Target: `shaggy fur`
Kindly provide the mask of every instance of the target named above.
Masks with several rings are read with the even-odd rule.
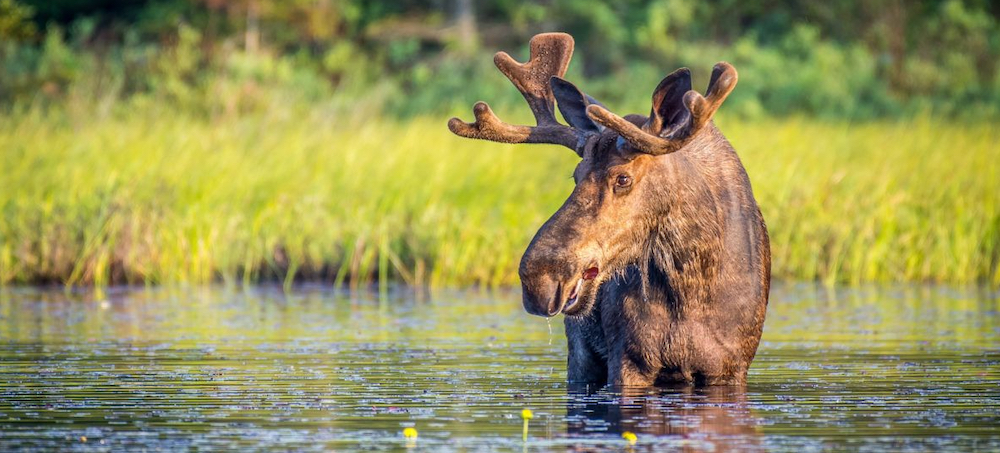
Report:
[[[476,105],[477,122],[469,124],[453,118],[448,125],[458,135],[497,141],[559,143],[572,149],[583,158],[574,172],[576,187],[562,207],[541,227],[522,258],[520,269],[525,310],[545,317],[563,313],[569,347],[568,378],[571,382],[628,387],[673,383],[705,385],[743,384],[759,343],[767,305],[770,277],[770,249],[766,228],[744,168],[732,147],[710,120],[736,83],[736,70],[724,62],[716,66],[705,97],[691,89],[690,71],[683,69],[668,75],[654,91],[650,115],[615,116],[561,77],[572,50],[572,39],[563,34],[544,34],[532,39],[532,59],[523,65],[503,57],[498,65],[524,94],[537,118],[538,127],[511,126],[499,121],[483,102]],[[570,126],[559,125],[545,99],[555,100]],[[559,61],[543,64],[547,54]],[[522,69],[549,67],[549,72]]]
[[[568,375],[569,381],[630,386],[681,382],[705,384],[743,384],[760,339],[766,309],[770,276],[769,244],[764,222],[752,194],[746,174],[731,146],[713,126],[701,132],[681,152],[654,157],[596,150],[587,153],[577,169],[577,188],[559,211],[543,226],[527,250],[520,266],[526,309],[537,314],[565,295],[548,293],[535,282],[549,279],[573,284],[586,266],[597,263],[601,270],[598,278],[585,284],[572,313],[564,319],[569,346]],[[613,194],[611,175],[626,171],[634,176],[632,192],[624,196]]]

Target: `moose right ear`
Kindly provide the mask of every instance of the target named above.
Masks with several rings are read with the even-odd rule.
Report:
[[[596,133],[600,133],[604,128],[591,120],[586,113],[586,107],[591,104],[601,105],[598,101],[579,90],[574,84],[559,77],[551,77],[550,84],[554,96],[557,102],[558,109],[569,125],[587,134]]]
[[[689,68],[681,68],[666,76],[655,89],[652,98],[652,110],[647,127],[647,132],[664,138],[681,138],[690,126],[691,120],[691,114],[684,102],[684,95],[692,89],[691,74]]]

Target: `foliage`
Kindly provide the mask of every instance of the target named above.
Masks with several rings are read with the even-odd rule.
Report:
[[[639,106],[662,76],[679,66],[687,66],[704,75],[716,60],[731,60],[742,73],[739,112],[746,116],[805,114],[824,117],[863,118],[933,114],[966,119],[1000,117],[1000,9],[984,0],[846,2],[820,3],[803,0],[768,0],[697,2],[691,0],[567,1],[528,3],[499,0],[477,3],[477,10],[461,10],[461,1],[372,2],[357,0],[183,0],[137,1],[121,6],[105,0],[0,0],[0,106],[71,103],[81,96],[105,100],[143,97],[172,102],[199,114],[215,115],[255,109],[262,91],[294,92],[305,82],[308,97],[376,98],[386,113],[401,116],[446,112],[467,101],[456,102],[455,92],[496,95],[503,102],[516,102],[488,62],[490,50],[507,49],[523,58],[526,40],[537,31],[564,30],[577,37],[577,54],[571,77],[603,100]],[[463,18],[474,21],[471,30],[460,26]]]
[[[0,0],[0,38],[18,40],[24,40],[34,37],[36,30],[30,19],[33,14],[33,10],[27,6],[19,4],[13,0]]]

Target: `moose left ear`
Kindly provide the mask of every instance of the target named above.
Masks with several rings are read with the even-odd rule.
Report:
[[[586,133],[600,133],[604,128],[591,120],[586,113],[587,106],[593,104],[601,105],[598,101],[582,92],[573,84],[559,77],[551,77],[550,84],[554,96],[557,102],[557,106],[564,119],[573,127]]]
[[[648,133],[665,138],[681,135],[690,123],[691,115],[683,100],[685,94],[692,90],[691,73],[688,68],[681,68],[666,76],[654,90],[652,98],[652,109],[646,129]]]

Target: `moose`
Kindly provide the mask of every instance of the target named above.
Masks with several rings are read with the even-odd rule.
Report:
[[[653,385],[744,385],[761,337],[770,287],[770,247],[767,231],[746,172],[733,147],[711,121],[714,114],[737,84],[737,72],[728,62],[715,64],[705,96],[692,89],[690,71],[685,67],[666,76],[653,91],[651,114],[620,117],[564,79],[575,45],[571,36],[563,33],[543,33],[531,38],[529,62],[521,64],[504,52],[497,52],[493,62],[523,95],[537,122],[535,127],[508,124],[500,120],[485,102],[475,103],[473,124],[452,117],[447,126],[459,136],[505,143],[560,144],[574,151],[581,159],[574,172],[575,187],[567,200],[533,237],[519,264],[523,304],[528,313],[549,318],[563,312],[568,346],[567,378],[570,383],[620,387],[647,387]],[[556,120],[554,106],[558,108],[567,126]]]

